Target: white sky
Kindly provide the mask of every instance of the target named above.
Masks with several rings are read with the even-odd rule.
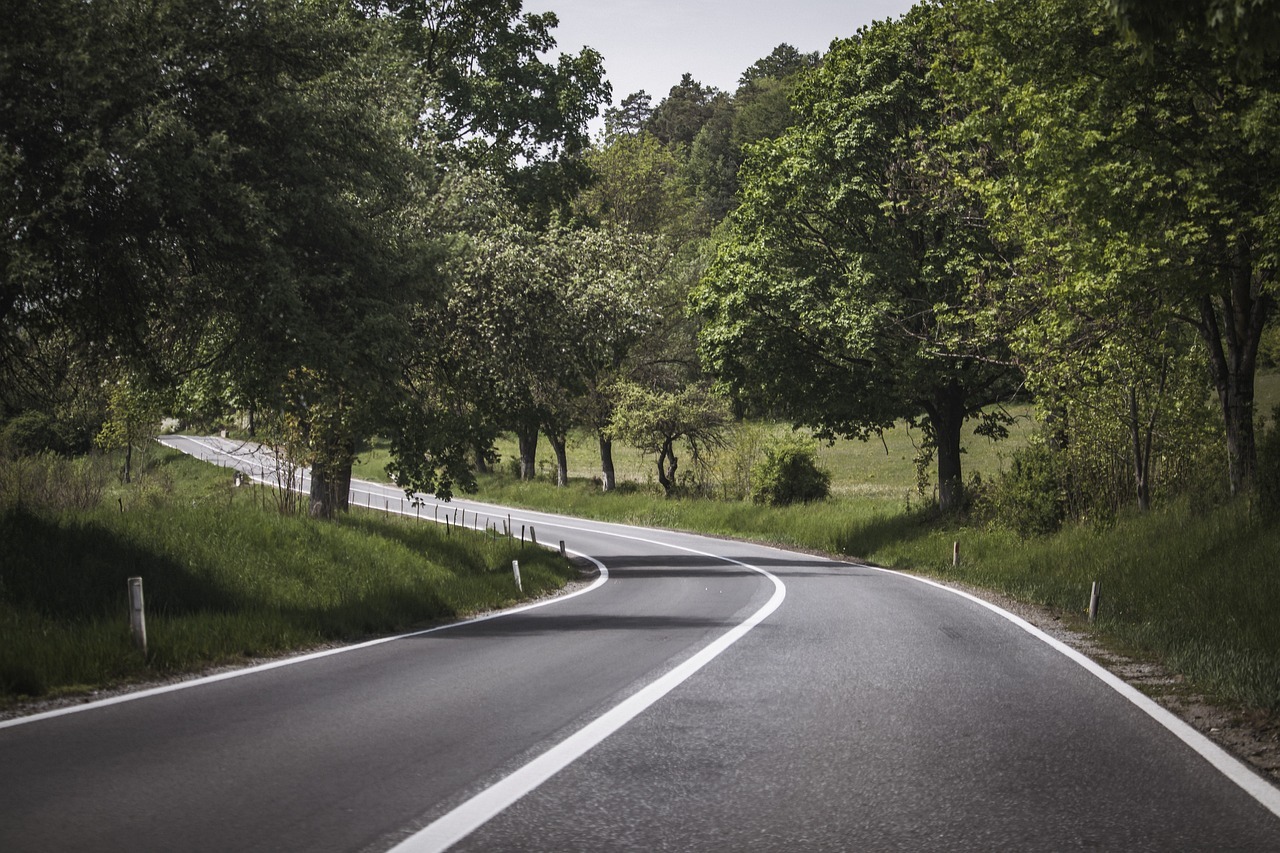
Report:
[[[558,52],[578,53],[586,45],[602,53],[615,104],[627,95],[644,88],[652,97],[655,107],[687,70],[701,83],[732,92],[742,71],[783,42],[790,43],[802,52],[825,51],[833,39],[847,37],[874,20],[897,19],[915,3],[911,0],[652,0],[524,0],[524,12],[555,11],[560,23],[554,31]]]

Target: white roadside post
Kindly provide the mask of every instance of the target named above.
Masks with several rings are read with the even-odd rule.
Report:
[[[513,574],[517,589],[521,592],[523,592],[518,559],[512,561]]]
[[[131,631],[134,643],[142,652],[145,658],[147,648],[142,577],[134,577],[128,579]]]

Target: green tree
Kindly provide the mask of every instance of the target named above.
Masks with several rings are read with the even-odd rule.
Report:
[[[963,303],[976,281],[999,272],[998,257],[984,225],[984,210],[973,195],[957,191],[936,160],[922,155],[938,146],[947,115],[927,74],[947,35],[942,18],[919,6],[899,22],[877,24],[833,46],[818,70],[801,84],[795,106],[801,120],[775,142],[759,144],[744,169],[740,206],[732,216],[732,231],[694,300],[707,322],[699,341],[710,370],[742,397],[773,407],[822,436],[870,437],[902,419],[920,420],[931,448],[936,451],[939,501],[944,511],[958,507],[962,496],[961,427],[983,407],[1009,395],[1016,381],[996,340],[977,350],[951,315],[950,307]]]
[[[975,174],[972,186],[986,199],[1002,231],[1032,256],[1056,255],[1069,274],[1060,281],[1065,295],[1078,294],[1084,303],[1111,305],[1113,313],[1134,317],[1139,306],[1158,302],[1197,331],[1204,345],[1225,428],[1229,480],[1233,494],[1247,489],[1255,469],[1254,387],[1259,341],[1273,307],[1277,266],[1274,239],[1280,206],[1280,156],[1272,142],[1280,80],[1272,68],[1242,82],[1230,52],[1183,37],[1144,61],[1137,49],[1122,42],[1103,9],[1083,0],[1064,0],[1048,8],[1017,3],[961,4],[960,70],[949,85],[964,99],[988,105],[967,115],[959,133],[988,140],[996,167]]]
[[[653,115],[652,98],[646,91],[640,90],[623,98],[618,107],[605,109],[605,136],[607,141],[617,136],[638,134],[647,126]]]
[[[577,55],[562,53],[551,59],[556,43],[553,32],[558,23],[555,13],[521,13],[521,0],[394,0],[377,3],[359,0],[369,13],[384,15],[394,22],[397,40],[421,79],[427,129],[443,143],[456,147],[470,166],[490,169],[501,175],[524,207],[546,214],[567,202],[586,177],[579,158],[590,143],[587,125],[609,101],[610,92],[599,53],[586,47]]]
[[[729,420],[728,408],[723,400],[702,386],[690,385],[674,392],[651,389],[635,383],[628,383],[619,387],[615,412],[609,431],[612,437],[628,442],[646,454],[655,456],[659,483],[668,497],[674,496],[678,488],[677,474],[679,461],[676,451],[679,446],[685,448],[696,467],[704,462],[708,453],[722,446],[724,430]]]
[[[433,282],[429,256],[414,242],[416,204],[433,178],[430,146],[418,137],[419,95],[377,21],[362,20],[345,2],[296,3],[279,0],[246,5],[228,0],[167,0],[149,5],[117,0],[87,3],[22,1],[14,11],[21,33],[6,27],[0,81],[7,96],[0,104],[0,179],[5,227],[0,337],[14,343],[64,330],[98,368],[120,357],[156,387],[170,387],[191,374],[208,370],[242,397],[281,408],[291,378],[311,370],[333,397],[374,412],[395,386],[398,354],[408,342],[407,309]],[[343,479],[343,464],[317,472],[317,481]]]
[[[121,475],[124,483],[131,483],[133,479],[133,457],[135,448],[144,451],[159,431],[162,408],[159,396],[143,384],[138,377],[126,375],[114,383],[109,394],[107,417],[95,439],[95,444],[104,451],[123,450],[126,455]]]
[[[652,113],[646,128],[665,145],[689,147],[701,128],[715,111],[718,98],[725,97],[723,93],[713,87],[705,86],[694,79],[687,71]]]

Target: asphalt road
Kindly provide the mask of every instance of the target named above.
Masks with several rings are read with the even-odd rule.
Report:
[[[1184,725],[1020,621],[976,600],[904,575],[744,543],[510,511],[512,520],[599,562],[605,579],[581,594],[516,612],[81,709],[0,724],[0,851],[143,850],[529,850],[552,851],[1280,850],[1280,793]],[[358,485],[357,501],[394,506],[399,492]],[[505,519],[508,511],[460,501],[470,514]],[[205,453],[221,442],[175,443]]]

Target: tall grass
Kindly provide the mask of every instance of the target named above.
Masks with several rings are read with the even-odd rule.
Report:
[[[557,554],[458,530],[449,535],[436,526],[357,513],[329,524],[262,509],[248,489],[233,490],[226,472],[172,452],[162,456],[146,490],[114,488],[92,508],[10,498],[0,508],[0,543],[5,555],[0,581],[0,698],[62,692],[281,652],[315,644],[401,630],[501,606],[562,586],[572,571]],[[147,604],[148,658],[132,648],[128,629],[126,578],[142,576]],[[516,590],[510,570],[511,559],[520,559],[524,596]]]

